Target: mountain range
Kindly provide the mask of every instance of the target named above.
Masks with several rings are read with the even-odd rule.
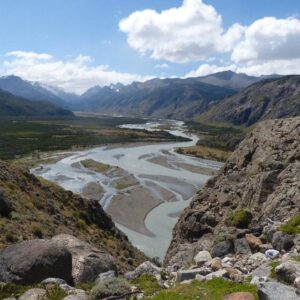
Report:
[[[299,94],[299,76],[281,76],[277,75],[256,77],[235,73],[231,71],[225,71],[202,77],[179,79],[181,78],[154,79],[143,82],[134,82],[128,85],[124,85],[120,83],[102,87],[96,86],[91,88],[81,95],[66,92],[61,89],[36,82],[26,81],[16,76],[8,76],[0,78],[0,89],[15,95],[35,101],[45,101],[68,110],[79,111],[89,111],[113,115],[117,115],[188,120],[200,116],[199,121],[250,126],[259,120],[271,118],[294,116],[300,114],[298,92]],[[36,114],[37,107],[31,113]],[[50,109],[50,104],[46,107]]]

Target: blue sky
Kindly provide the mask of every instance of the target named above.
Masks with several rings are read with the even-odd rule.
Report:
[[[132,75],[125,77],[124,82],[129,82],[136,77],[137,80],[154,76],[168,76],[203,75],[229,66],[236,71],[242,71],[256,75],[263,73],[257,64],[268,64],[265,68],[267,73],[277,71],[276,67],[283,64],[279,62],[284,59],[286,64],[283,73],[299,72],[288,65],[290,47],[300,48],[300,23],[299,19],[300,1],[296,0],[187,0],[192,14],[194,8],[199,10],[198,15],[188,16],[181,22],[181,10],[172,16],[161,14],[162,10],[180,9],[184,6],[183,0],[31,0],[0,0],[0,72],[5,75],[12,71],[30,80],[46,81],[50,84],[55,84],[69,90],[74,89],[74,83],[59,82],[59,78],[45,79],[45,69],[40,78],[23,69],[30,67],[29,61],[40,69],[48,65],[50,73],[54,63],[60,62],[65,68],[67,63],[72,64],[78,56],[87,57],[81,64],[86,68],[95,68],[100,65],[105,77],[105,69],[110,71],[108,80],[93,80],[88,84],[83,84],[76,91],[81,92],[87,87],[95,83],[102,85],[114,80],[113,73]],[[267,37],[261,38],[257,30],[248,42],[245,37],[248,27],[250,32],[255,31],[255,23],[259,20],[264,20],[258,26],[268,27]],[[50,54],[51,59],[41,62],[39,57],[32,58],[19,54],[21,53]],[[264,43],[275,47],[271,63],[265,54]],[[236,28],[234,39],[225,37],[226,32],[237,22],[240,27]],[[168,41],[169,31],[173,34],[172,27],[184,41],[176,41],[176,35]],[[211,27],[208,32],[203,33],[203,39],[198,39],[207,23]],[[282,25],[282,33],[279,37],[275,30]],[[155,15],[145,13],[146,8],[155,11]],[[176,53],[171,53],[165,46],[169,44]],[[119,22],[123,19],[127,20],[122,29]],[[210,33],[217,40],[212,43],[209,39]],[[159,26],[166,26],[164,33],[160,32]],[[194,38],[190,32],[195,29],[197,33]],[[140,16],[129,16],[136,12],[140,12]],[[147,25],[138,25],[148,19]],[[292,53],[291,59],[300,59]],[[97,72],[93,69],[88,78]],[[150,27],[153,22],[157,22],[156,27]],[[256,44],[260,43],[257,49],[250,43]],[[205,12],[210,6],[214,11]],[[6,55],[18,51],[18,55]],[[219,43],[223,35],[226,40]],[[164,22],[166,18],[170,18],[170,22]],[[198,70],[201,65],[209,65]],[[244,55],[245,51],[254,54]],[[266,16],[274,19],[265,20]],[[131,36],[131,43],[126,40]],[[115,76],[122,81],[122,77]],[[214,35],[219,30],[223,31]],[[293,27],[297,29],[295,34]]]

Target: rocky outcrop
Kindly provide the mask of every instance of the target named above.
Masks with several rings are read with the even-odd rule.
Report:
[[[165,265],[171,265],[175,263],[184,266],[189,265],[196,254],[201,250],[207,250],[215,256],[222,256],[230,253],[234,254],[237,239],[246,238],[252,251],[259,249],[265,250],[271,247],[266,244],[272,242],[273,235],[279,229],[276,225],[287,220],[299,211],[300,201],[300,117],[287,119],[266,121],[258,125],[241,143],[228,160],[219,175],[209,180],[205,186],[199,191],[187,209],[183,213],[173,231],[173,237],[165,259]],[[293,242],[288,235],[284,235],[284,239],[278,239],[275,234],[274,243],[282,250],[288,250],[293,246]],[[240,222],[242,217],[250,215],[242,212],[251,212],[251,218],[246,222]],[[255,236],[260,236],[264,243],[258,242],[252,237],[245,234],[251,234]],[[248,228],[244,228],[238,224],[249,224]]]
[[[71,283],[72,261],[70,252],[64,247],[58,245],[54,242],[47,240],[31,240],[7,247],[6,249],[0,252],[0,282],[10,282],[20,284],[32,284],[37,283],[49,277],[56,277],[61,278]]]
[[[53,237],[52,241],[57,245],[61,247],[65,247],[72,255],[72,277],[74,284],[78,284],[88,282],[94,282],[97,277],[100,273],[106,272],[112,270],[117,271],[117,267],[114,260],[112,256],[107,253],[107,251],[98,249],[87,243],[78,239],[73,236],[65,234],[62,234],[57,236]]]

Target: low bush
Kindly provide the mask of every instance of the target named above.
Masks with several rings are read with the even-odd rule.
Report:
[[[251,222],[253,217],[251,213],[251,212],[248,211],[243,209],[238,209],[230,215],[229,219],[228,217],[226,224],[230,226],[234,226],[238,228],[248,228]]]
[[[288,222],[280,227],[280,230],[285,233],[294,235],[295,234],[299,234],[300,232],[300,213],[297,214],[290,218]]]
[[[127,294],[131,292],[131,287],[129,283],[124,279],[118,278],[110,278],[112,279],[107,279],[102,281],[94,287],[91,291],[90,296],[92,300],[96,300],[112,296],[121,296]]]

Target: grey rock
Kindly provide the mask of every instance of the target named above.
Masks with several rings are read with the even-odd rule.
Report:
[[[194,257],[194,261],[198,264],[204,263],[210,261],[212,258],[209,252],[207,251],[201,251]]]
[[[25,241],[8,247],[0,252],[0,281],[7,282],[11,282],[19,284],[31,284],[38,283],[47,278],[52,277],[61,278],[68,282],[71,282],[72,261],[71,254],[67,249],[52,242],[53,241],[38,239],[40,240],[35,240]]]
[[[228,271],[224,270],[226,269],[222,269],[211,273],[207,275],[206,276],[206,280],[210,280],[214,278],[228,277]]]
[[[272,268],[271,267],[269,263],[265,263],[261,265],[257,268],[252,271],[251,274],[254,277],[268,277],[270,274]]]
[[[233,244],[231,240],[226,240],[221,242],[220,242],[215,245],[212,250],[212,252],[211,254],[213,258],[216,257],[222,257],[228,254],[233,252]]]
[[[202,270],[203,272],[202,268],[196,268],[198,269],[182,270],[178,271],[177,274],[177,281],[180,282],[187,280],[190,280],[195,279],[197,274],[203,275]]]
[[[272,244],[275,249],[279,251],[286,250],[284,251],[289,251],[293,246],[294,245],[293,236],[285,233],[283,232],[278,231],[274,233],[272,240]]]
[[[41,300],[46,294],[46,290],[39,288],[34,288],[25,292],[22,296],[17,299],[19,300]]]
[[[259,300],[299,300],[299,296],[296,293],[296,289],[278,282],[267,282],[259,285],[258,290],[258,292]]]
[[[255,276],[253,277],[252,278],[250,284],[253,284],[258,286],[259,285],[262,283],[270,281],[268,280],[270,279],[266,276],[261,277]]]
[[[94,247],[86,242],[80,240],[73,236],[65,234],[61,234],[54,237],[52,239],[53,242],[60,246],[68,249],[72,256],[72,278],[75,284],[90,282],[94,282],[97,277],[99,273],[105,272],[111,270],[118,271],[114,260],[112,256],[108,254],[105,250],[100,250]]]
[[[252,252],[248,243],[246,239],[247,238],[242,238],[234,240],[234,250],[235,254],[252,254]]]
[[[84,293],[80,294],[72,295],[70,295],[62,299],[65,300],[88,300],[88,296]]]
[[[64,280],[59,278],[46,278],[48,279],[44,279],[41,283],[42,284],[48,285],[49,283],[49,285],[54,284],[60,285],[62,284],[66,284],[68,283]]]
[[[277,258],[280,254],[281,253],[277,250],[274,249],[270,249],[266,251],[265,254],[267,258],[273,259]]]
[[[125,275],[126,278],[130,280],[135,279],[144,274],[160,275],[161,269],[150,262],[148,261],[146,261],[136,268],[134,271],[128,272]]]
[[[282,263],[275,268],[275,271],[279,280],[285,282],[289,284],[293,284],[295,279],[299,276],[300,276],[300,264],[295,262],[296,261],[287,261]]]
[[[99,283],[99,282],[109,278],[115,278],[116,276],[116,274],[114,270],[110,270],[110,271],[102,273],[100,273],[97,277],[95,281],[96,284]]]

